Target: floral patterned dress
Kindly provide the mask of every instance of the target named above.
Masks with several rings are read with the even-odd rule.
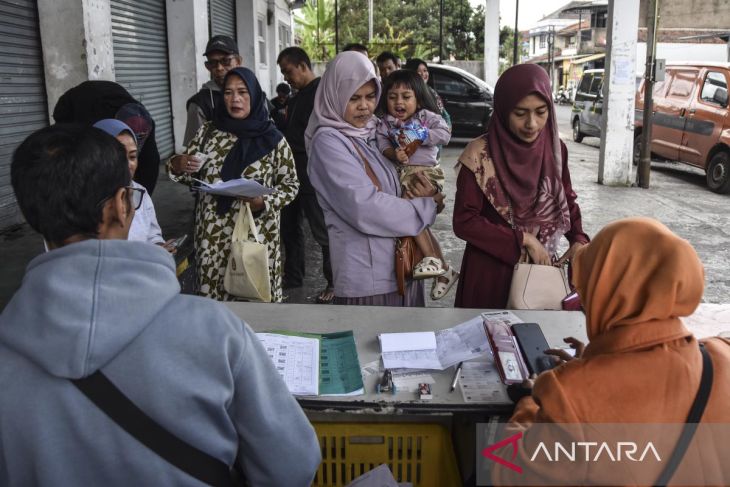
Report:
[[[273,194],[263,196],[265,208],[254,215],[254,221],[268,248],[272,302],[282,302],[282,269],[280,239],[280,210],[295,198],[299,187],[292,152],[286,140],[282,138],[277,147],[270,153],[244,169],[242,177],[256,180],[265,186],[276,189]],[[202,192],[196,208],[195,229],[196,268],[198,279],[198,291],[200,295],[219,300],[231,301],[238,298],[225,292],[223,283],[230,252],[232,234],[241,204],[240,200],[235,200],[230,210],[224,215],[218,215],[216,211],[217,204],[216,197]],[[192,175],[173,175],[170,169],[171,160],[166,163],[171,180],[191,186],[193,178],[212,183],[219,181],[224,159],[237,140],[236,135],[216,130],[208,121],[198,131],[187,147],[186,154],[205,153],[208,158],[199,171]],[[204,141],[206,147],[200,147]]]

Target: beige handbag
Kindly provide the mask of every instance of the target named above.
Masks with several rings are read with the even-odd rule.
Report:
[[[562,301],[571,291],[564,268],[545,265],[518,263],[515,267],[512,279],[507,305],[507,309],[562,310]]]
[[[230,255],[224,278],[224,288],[227,293],[250,301],[271,302],[271,289],[268,259],[268,250],[266,244],[260,243],[262,239],[258,233],[249,204],[241,205],[233,231]],[[253,234],[253,240],[248,239]]]
[[[565,271],[563,267],[525,263],[516,263],[514,270],[507,305],[508,309],[518,310],[522,309],[549,310],[562,310],[562,301],[571,291]],[[515,228],[511,201],[508,200],[508,211],[510,227]]]

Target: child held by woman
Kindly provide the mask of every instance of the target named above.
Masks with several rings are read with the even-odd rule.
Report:
[[[423,79],[415,71],[397,70],[389,75],[383,82],[380,112],[385,114],[380,121],[376,133],[378,149],[397,166],[404,197],[408,198],[414,178],[425,177],[440,191],[444,189],[444,174],[439,164],[438,157],[440,146],[448,143],[451,135],[449,127],[446,122],[439,114],[439,110]],[[415,237],[415,242],[425,257],[414,267],[413,279],[435,278],[431,292],[431,298],[437,300],[445,296],[457,280],[459,275],[444,259],[439,244],[428,227]]]

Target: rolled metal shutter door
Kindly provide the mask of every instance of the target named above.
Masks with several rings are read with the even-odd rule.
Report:
[[[161,157],[166,159],[174,150],[166,25],[165,0],[111,0],[113,46],[116,81],[123,86],[148,109],[154,119],[157,146]]]
[[[236,17],[235,0],[209,0],[208,4],[209,16],[209,25],[211,37],[217,35],[226,35],[236,40]]]
[[[16,0],[10,1],[0,0],[0,229],[22,222],[23,218],[17,205],[11,185],[10,176],[10,167],[12,155],[17,146],[33,131],[48,125],[48,110],[45,90],[43,62],[36,0]]]

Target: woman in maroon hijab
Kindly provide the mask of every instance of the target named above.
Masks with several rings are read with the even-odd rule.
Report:
[[[567,149],[559,138],[549,79],[545,70],[535,64],[522,64],[510,68],[499,78],[494,91],[495,108],[486,133],[469,144],[460,157],[453,221],[454,232],[460,238],[467,241],[455,303],[456,307],[481,308],[506,308],[515,263],[528,261],[545,265],[562,265],[571,258],[577,248],[588,242],[589,238],[582,230],[580,210],[575,201],[577,197],[572,189],[567,162]],[[571,246],[561,257],[557,257],[558,242],[564,234]]]

